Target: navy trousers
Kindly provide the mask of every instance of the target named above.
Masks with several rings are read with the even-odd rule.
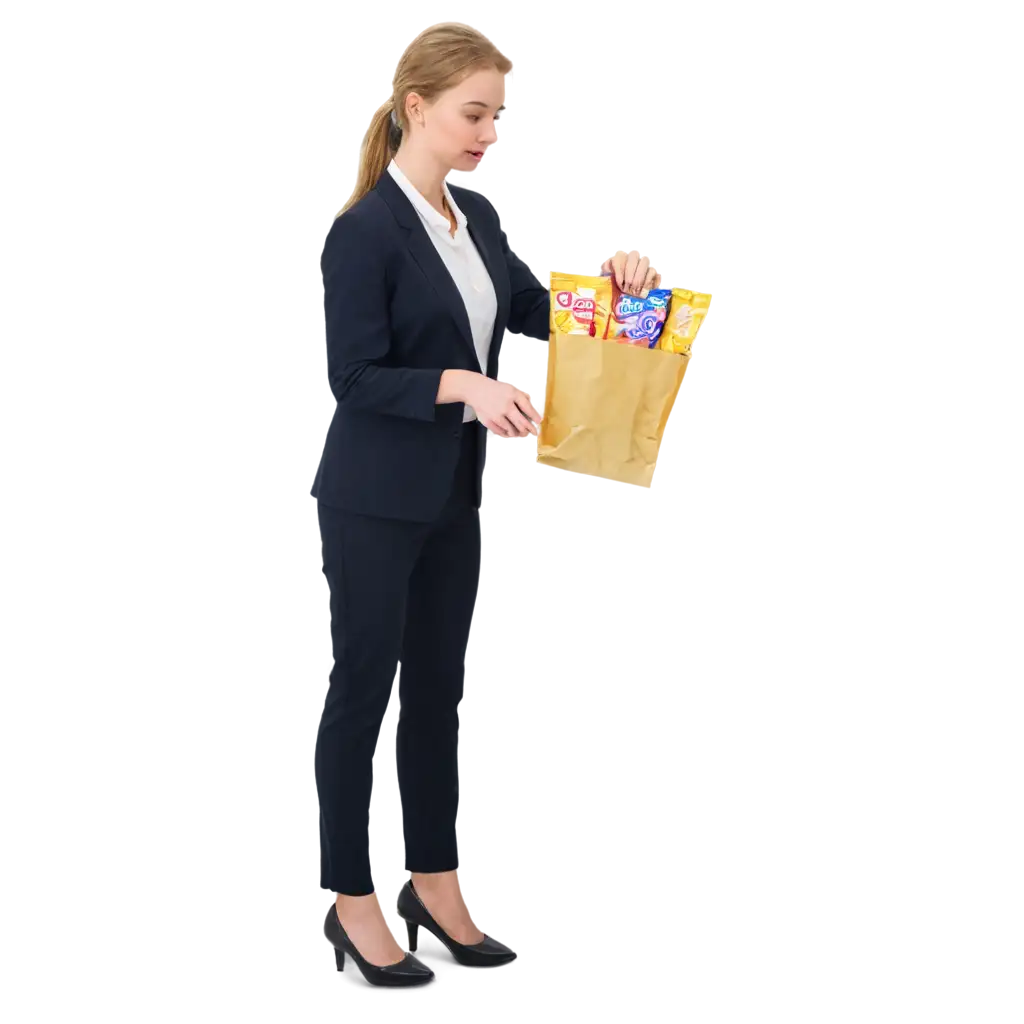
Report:
[[[446,871],[458,867],[455,823],[459,796],[457,749],[459,721],[457,707],[463,695],[464,659],[478,587],[480,563],[479,499],[476,490],[476,454],[483,426],[476,419],[464,425],[458,464],[447,504],[435,521],[424,523],[356,514],[318,503],[324,573],[329,584],[333,664],[315,749],[315,771],[320,810],[321,887],[341,894],[364,895],[374,892],[368,852],[368,831],[373,755],[399,662],[400,711],[397,732],[397,763],[402,805],[406,870],[418,872]]]

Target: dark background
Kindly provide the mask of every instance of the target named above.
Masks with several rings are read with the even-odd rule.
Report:
[[[327,401],[316,377],[316,251],[327,206],[349,186],[349,150],[400,39],[429,13],[52,11],[0,10],[0,115],[3,124],[0,254],[0,486],[4,612],[0,648],[1,986],[12,1010],[138,1012],[155,997],[166,1012],[194,1010],[190,994],[213,982],[204,1009],[235,1009],[242,984],[261,1013],[306,1013],[294,993],[322,970],[310,906],[309,738],[326,630],[304,488]],[[489,562],[466,721],[467,835],[471,859],[551,863],[846,861],[1020,863],[1022,798],[1021,603],[1023,558],[1020,501],[654,500],[531,471],[519,446],[493,459]],[[821,195],[782,207],[769,189],[735,189],[714,199],[680,196],[668,204],[605,196],[599,210],[521,191],[506,206],[511,233],[530,262],[594,260],[611,238],[635,245],[1024,245],[1024,207],[1011,188],[990,199],[947,189],[939,197]]]

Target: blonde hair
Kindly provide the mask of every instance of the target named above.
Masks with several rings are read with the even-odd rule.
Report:
[[[442,93],[456,86],[471,74],[485,68],[493,68],[503,75],[511,72],[512,64],[484,35],[467,25],[455,22],[445,22],[427,28],[412,41],[399,60],[393,80],[393,95],[377,110],[362,141],[356,188],[336,217],[340,216],[373,188],[389,164],[401,141],[401,133],[391,120],[392,111],[405,131],[405,100],[410,92],[415,92],[428,102],[433,102]]]

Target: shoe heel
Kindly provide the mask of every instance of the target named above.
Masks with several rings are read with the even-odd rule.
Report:
[[[335,953],[337,969],[339,971],[343,971],[345,962],[345,950],[341,948],[335,947]]]
[[[398,941],[412,953],[415,953],[420,945],[420,926],[410,921],[403,921],[398,936]]]

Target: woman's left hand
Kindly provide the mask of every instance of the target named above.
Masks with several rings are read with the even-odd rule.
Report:
[[[605,261],[601,268],[601,275],[614,275],[619,288],[623,293],[644,297],[650,289],[660,287],[661,276],[650,264],[648,257],[640,257],[638,251],[634,250],[628,253],[620,249],[616,254]]]

